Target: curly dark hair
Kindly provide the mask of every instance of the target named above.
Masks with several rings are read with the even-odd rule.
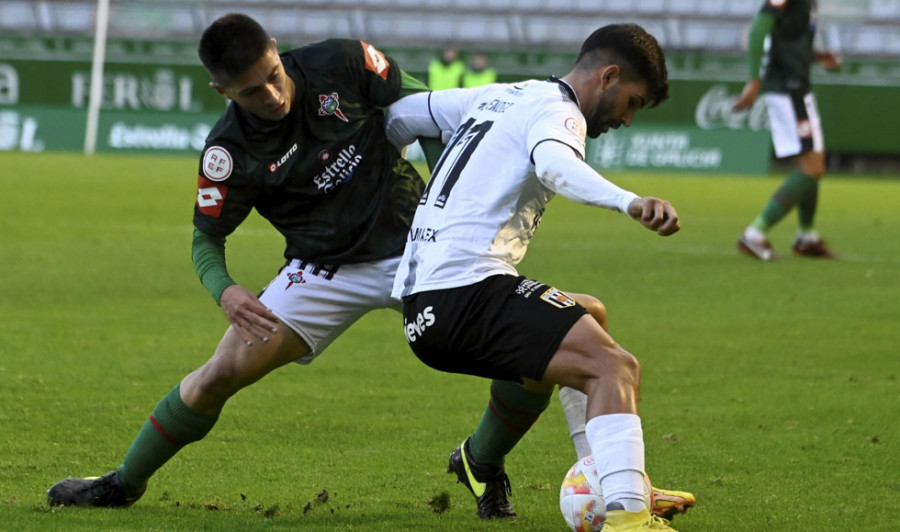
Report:
[[[271,43],[271,38],[264,28],[252,18],[244,14],[230,13],[215,20],[202,34],[198,49],[198,54],[202,63],[216,81],[222,81],[232,79],[243,73],[266,53]]]
[[[654,37],[637,24],[612,24],[600,28],[593,32],[584,42],[575,63],[575,68],[589,69],[601,64],[615,63],[619,65],[625,78],[632,82],[639,79],[647,83],[650,94],[650,101],[646,107],[655,107],[668,98],[668,81],[664,52]]]

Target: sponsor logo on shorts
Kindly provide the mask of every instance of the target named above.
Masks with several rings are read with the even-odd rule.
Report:
[[[349,121],[340,109],[339,96],[337,92],[333,92],[329,95],[319,95],[320,105],[318,112],[318,116],[324,116],[333,115],[345,122]]]
[[[572,297],[557,289],[551,287],[541,294],[540,299],[549,303],[559,308],[566,308],[574,306],[576,302]]]
[[[409,343],[413,343],[419,338],[420,338],[426,329],[435,323],[436,318],[433,312],[433,306],[427,306],[422,312],[418,313],[413,321],[409,322],[404,319],[404,326],[406,335]]]
[[[515,290],[516,294],[527,298],[540,287],[543,286],[543,283],[533,280],[523,280],[518,285]]]
[[[798,132],[799,138],[810,138],[812,135],[812,127],[809,121],[804,119],[799,121],[797,125]]]
[[[306,281],[303,275],[303,271],[299,271],[286,274],[289,281],[286,287],[285,286],[285,291],[292,287],[295,284],[305,284]]]

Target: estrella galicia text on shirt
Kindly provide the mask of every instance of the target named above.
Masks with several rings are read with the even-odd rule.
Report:
[[[351,179],[354,171],[363,158],[362,154],[356,154],[357,149],[355,145],[350,145],[340,151],[335,159],[327,165],[323,172],[314,177],[314,181],[318,189],[326,193],[330,192],[342,183]]]

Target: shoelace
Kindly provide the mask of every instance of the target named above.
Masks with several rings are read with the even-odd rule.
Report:
[[[670,521],[660,517],[651,514],[651,518],[649,524],[651,525],[651,529],[655,529],[664,530],[668,528]]]
[[[90,494],[92,498],[99,500],[107,498],[113,491],[115,487],[113,483],[108,479],[103,477],[99,477],[95,481],[85,484],[78,492]]]
[[[502,477],[503,482],[507,495],[511,495],[511,484],[507,475],[504,473]]]

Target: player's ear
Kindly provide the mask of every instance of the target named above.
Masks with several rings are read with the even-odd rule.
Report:
[[[226,91],[224,87],[214,81],[210,81],[209,86],[213,88],[220,94],[227,97]]]
[[[621,77],[621,70],[619,66],[615,64],[611,64],[602,68],[600,74],[600,81],[601,87],[604,91],[617,84]]]

